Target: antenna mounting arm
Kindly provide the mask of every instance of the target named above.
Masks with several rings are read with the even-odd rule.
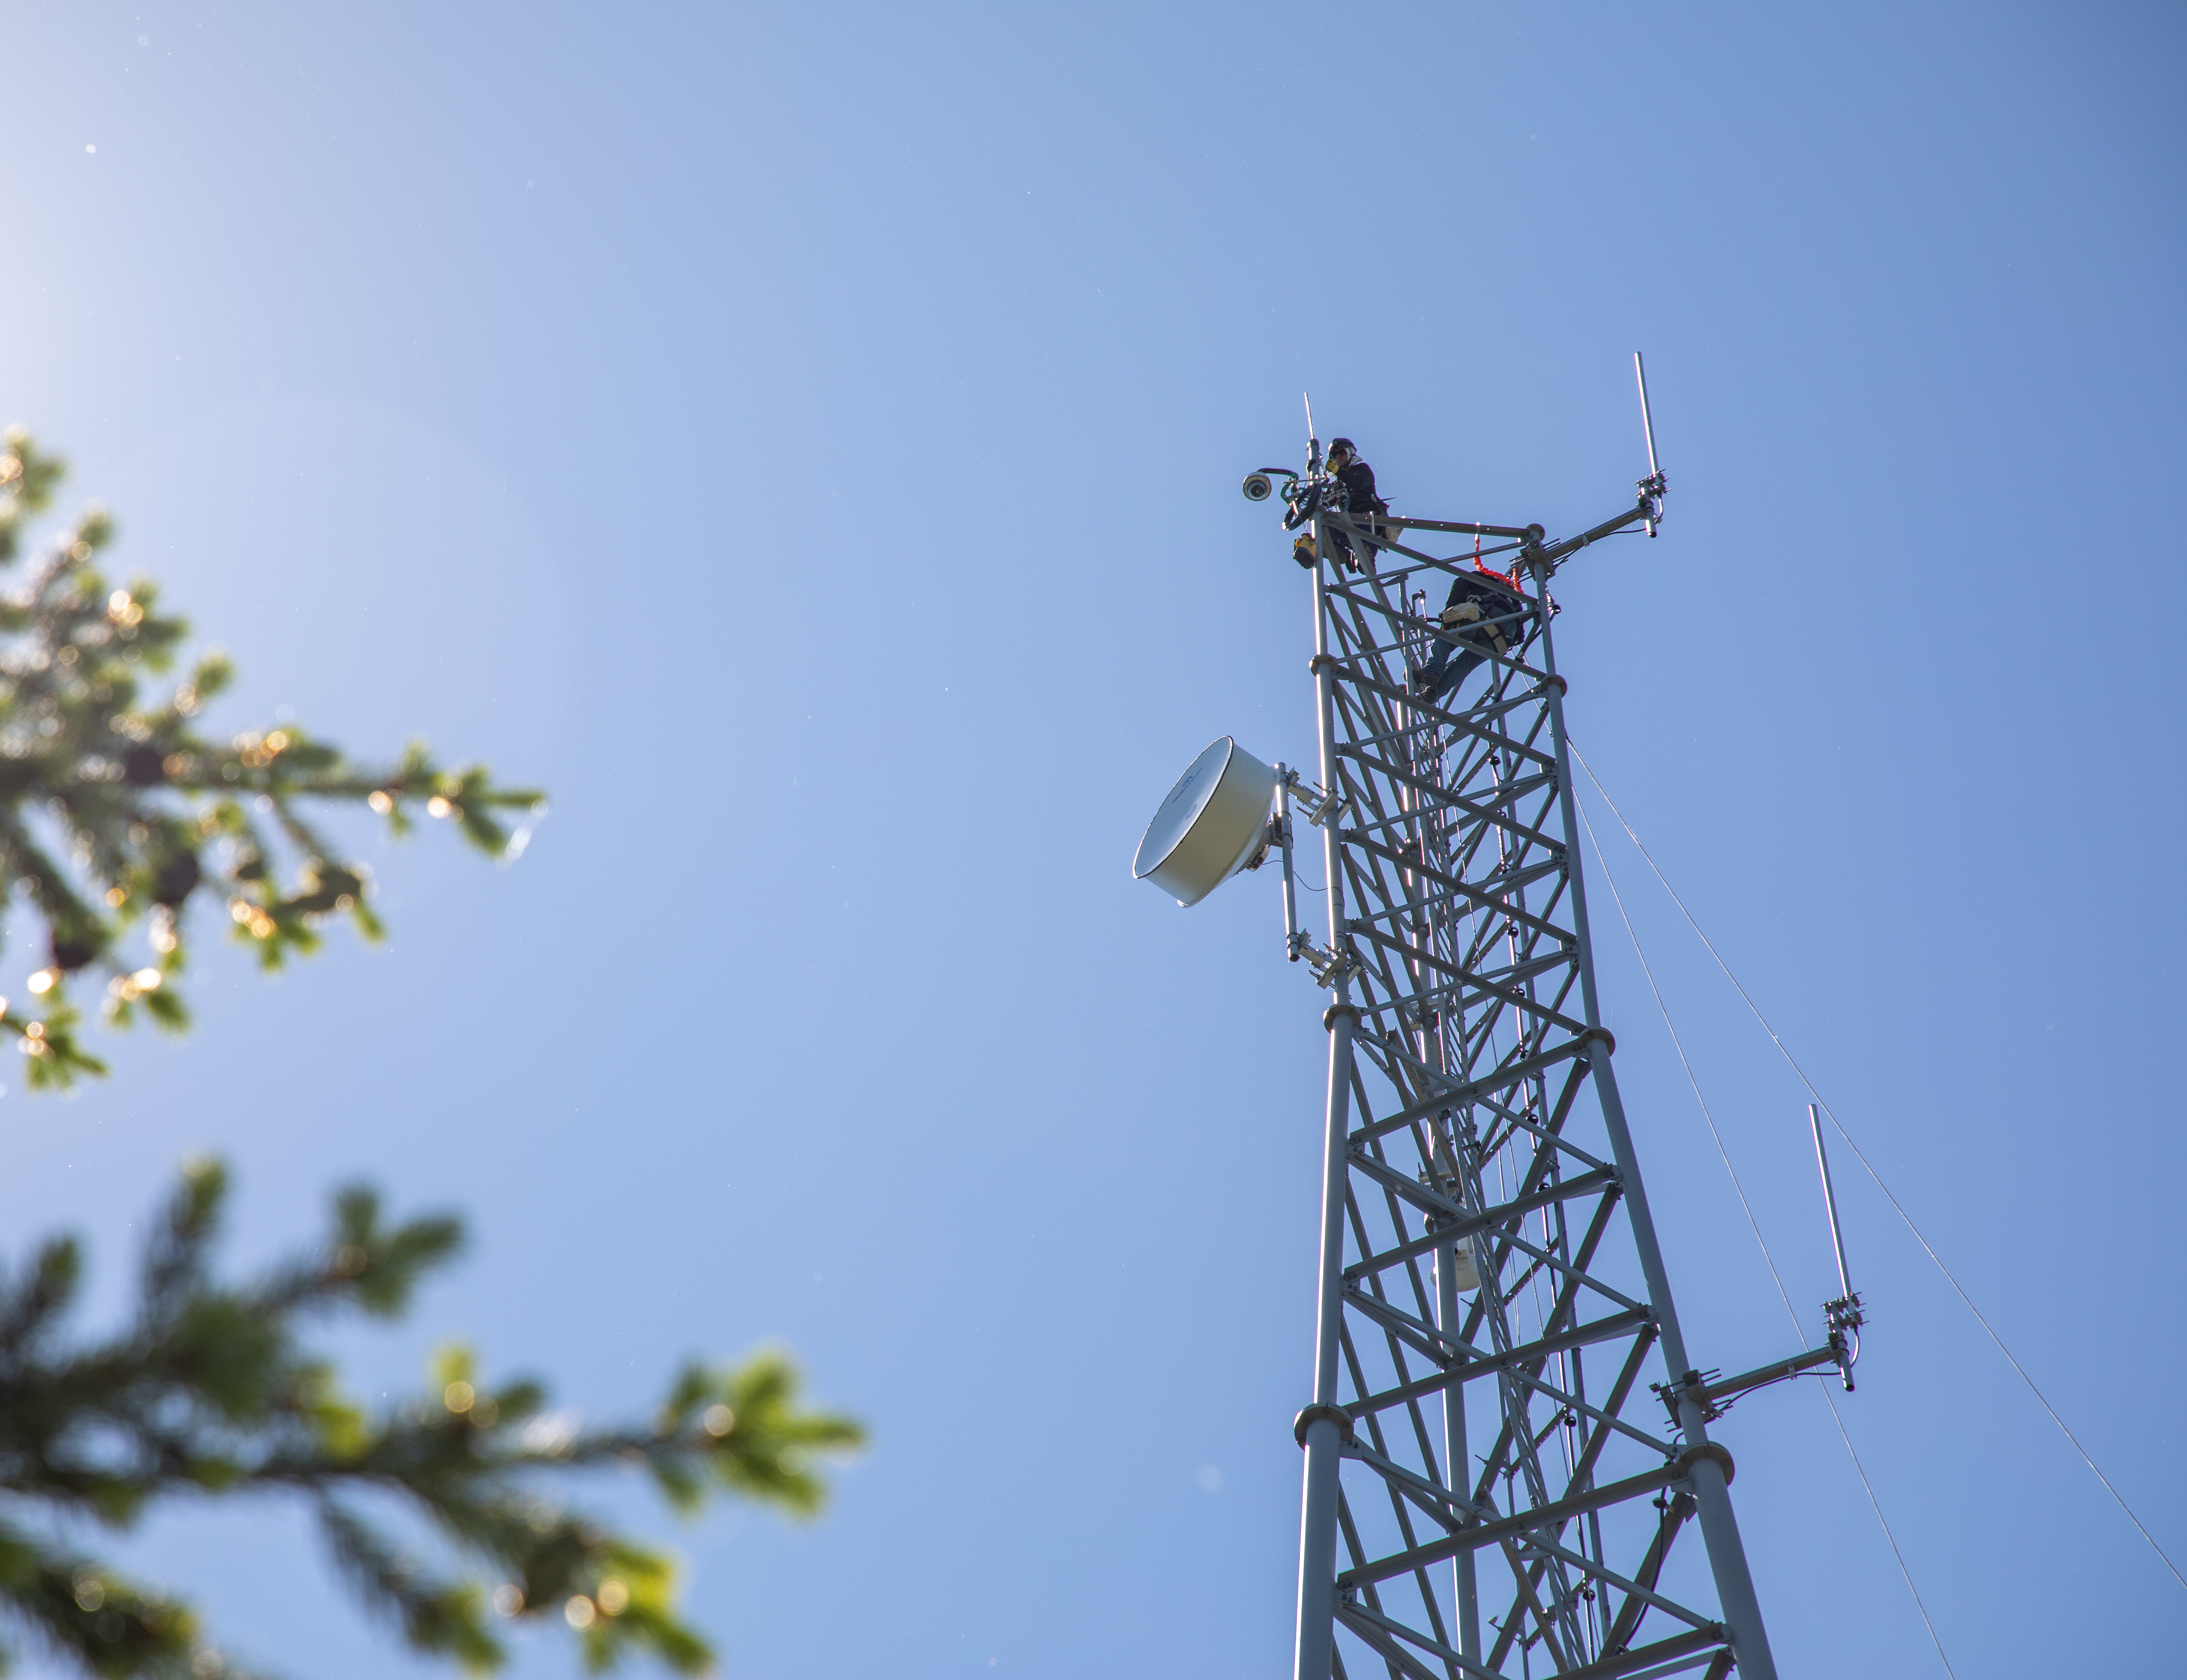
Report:
[[[1530,565],[1544,565],[1552,571],[1574,553],[1597,541],[1639,524],[1646,524],[1651,528],[1661,518],[1661,489],[1651,496],[1647,486],[1660,480],[1660,474],[1656,480],[1641,481],[1641,497],[1633,508],[1577,535],[1552,543],[1532,548],[1526,557]]]

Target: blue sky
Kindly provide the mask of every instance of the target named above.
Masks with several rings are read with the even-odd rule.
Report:
[[[146,570],[243,668],[233,728],[284,708],[360,750],[412,735],[552,790],[554,812],[516,868],[486,868],[440,833],[375,855],[391,944],[333,948],[277,983],[206,962],[194,1037],[116,1045],[116,1078],[71,1100],[0,1099],[0,1227],[13,1248],[60,1222],[92,1236],[99,1301],[118,1300],[131,1226],[193,1148],[234,1159],[239,1259],[306,1237],[326,1186],[365,1173],[405,1205],[467,1208],[474,1250],[403,1330],[341,1344],[361,1390],[392,1389],[454,1333],[593,1413],[644,1405],[676,1358],[784,1341],[875,1440],[817,1527],[735,1514],[683,1531],[610,1488],[603,1499],[676,1537],[696,1612],[744,1676],[1268,1674],[1287,1661],[1299,1463],[1289,1423],[1308,1382],[1321,1005],[1280,952],[1272,882],[1232,885],[1187,915],[1127,875],[1140,827],[1181,767],[1217,733],[1297,762],[1310,753],[1307,603],[1271,515],[1238,497],[1240,472],[1298,452],[1302,388],[1406,512],[1574,528],[1621,508],[1643,466],[1628,358],[1648,351],[1671,510],[1661,539],[1591,553],[1560,576],[1560,654],[1580,750],[1903,1202],[2162,1542],[2187,1561],[2178,1230],[2182,480],[2187,20],[2161,6],[925,8],[262,7],[204,3],[0,9],[8,188],[0,261],[0,418],[31,423],[121,521],[115,570]],[[1964,1677],[2156,1672],[2187,1603],[1851,1161],[1838,1163],[1850,1248],[1875,1319],[1847,1423],[1953,1665]],[[1776,1390],[1727,1419],[1742,1525],[1785,1675],[1942,1673],[1818,1394]],[[1728,1371],[1791,1351],[1781,1309],[1606,895],[1595,894],[1606,1013],[1690,1341]],[[1611,867],[1796,1305],[1835,1293],[1796,1084],[1587,789]],[[197,1586],[237,1652],[297,1675],[417,1672],[327,1587],[306,1529],[271,1511],[178,1515],[130,1542],[145,1570]],[[540,1638],[512,1672],[574,1674],[567,1644]]]

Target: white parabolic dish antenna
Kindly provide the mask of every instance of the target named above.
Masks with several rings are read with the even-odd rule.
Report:
[[[1148,827],[1133,862],[1133,878],[1150,880],[1186,907],[1199,902],[1251,857],[1262,842],[1277,780],[1276,773],[1226,736],[1217,740],[1198,756],[1170,792]]]

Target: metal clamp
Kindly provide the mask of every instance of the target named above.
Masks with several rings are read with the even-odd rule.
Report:
[[[1861,1296],[1856,1292],[1824,1304],[1828,1331],[1826,1345],[1833,1354],[1844,1390],[1850,1394],[1855,1388],[1852,1368],[1860,1354],[1859,1329],[1866,1323]]]
[[[1709,1441],[1686,1449],[1675,1461],[1677,1468],[1682,1475],[1689,1473],[1695,1464],[1704,1459],[1716,1463],[1721,1469],[1727,1486],[1732,1482],[1734,1473],[1734,1460],[1728,1449],[1719,1443]]]
[[[1323,790],[1313,784],[1304,784],[1312,788],[1315,797],[1308,801],[1302,801],[1299,809],[1312,826],[1321,827],[1341,814],[1346,801],[1341,792]]]
[[[1675,1432],[1684,1428],[1679,1413],[1680,1400],[1690,1396],[1701,1405],[1704,1419],[1712,1419],[1720,1413],[1710,1402],[1709,1380],[1721,1373],[1713,1368],[1706,1373],[1693,1368],[1664,1384],[1651,1383],[1649,1386],[1664,1405],[1670,1426]]]
[[[1326,1419],[1337,1424],[1341,1441],[1349,1443],[1354,1439],[1352,1418],[1342,1407],[1331,1404],[1317,1403],[1305,1407],[1297,1413],[1294,1424],[1295,1437],[1301,1447],[1304,1447],[1308,1430],[1313,1423]]]
[[[1318,986],[1331,990],[1351,974],[1363,971],[1362,965],[1350,953],[1316,947],[1309,936],[1301,935],[1299,953],[1311,971]]]

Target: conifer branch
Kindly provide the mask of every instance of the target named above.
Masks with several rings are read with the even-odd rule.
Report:
[[[126,1028],[142,1014],[168,1031],[185,1031],[191,1017],[181,991],[194,906],[216,902],[221,922],[271,970],[318,948],[328,922],[347,919],[367,940],[384,931],[369,907],[371,870],[323,834],[316,809],[366,806],[398,838],[412,831],[415,812],[452,823],[474,847],[495,858],[512,855],[510,823],[544,812],[540,792],[498,786],[483,767],[446,767],[419,742],[388,763],[357,761],[294,722],[216,739],[198,720],[234,676],[225,655],[207,655],[170,688],[154,683],[173,670],[189,626],[160,610],[157,587],[146,578],[115,588],[93,564],[115,536],[111,519],[95,507],[31,548],[29,525],[48,508],[65,467],[19,429],[0,441],[0,570],[31,557],[22,585],[0,598],[0,919],[19,901],[45,925],[44,964],[30,976],[31,1002],[0,1000],[0,1033],[14,1036],[32,1088],[59,1088],[108,1070],[83,1043],[74,990],[104,981],[99,1010],[109,1025]]]
[[[193,1162],[147,1236],[137,1312],[118,1335],[65,1346],[60,1334],[81,1277],[79,1249],[67,1239],[47,1242],[24,1266],[0,1276],[0,1622],[91,1675],[208,1679],[242,1673],[208,1641],[187,1604],[128,1585],[115,1570],[36,1537],[81,1523],[124,1529],[155,1503],[200,1495],[295,1497],[313,1508],[338,1571],[364,1604],[414,1649],[483,1672],[504,1660],[496,1622],[559,1621],[576,1636],[590,1669],[645,1655],[683,1674],[708,1670],[711,1648],[677,1612],[672,1563],[549,1493],[587,1474],[646,1469],[672,1508],[689,1515],[725,1493],[809,1517],[824,1498],[820,1464],[862,1443],[858,1424],[801,1405],[796,1369],[779,1353],[763,1353],[739,1367],[685,1366],[649,1420],[594,1426],[553,1410],[539,1381],[483,1382],[469,1349],[444,1349],[424,1393],[370,1412],[344,1395],[332,1367],[303,1346],[302,1327],[350,1312],[389,1318],[404,1312],[419,1285],[461,1251],[460,1222],[443,1215],[388,1222],[372,1190],[352,1186],[335,1196],[326,1240],[238,1283],[222,1283],[211,1263],[228,1193],[222,1166]],[[394,1510],[395,1533],[367,1512]]]

